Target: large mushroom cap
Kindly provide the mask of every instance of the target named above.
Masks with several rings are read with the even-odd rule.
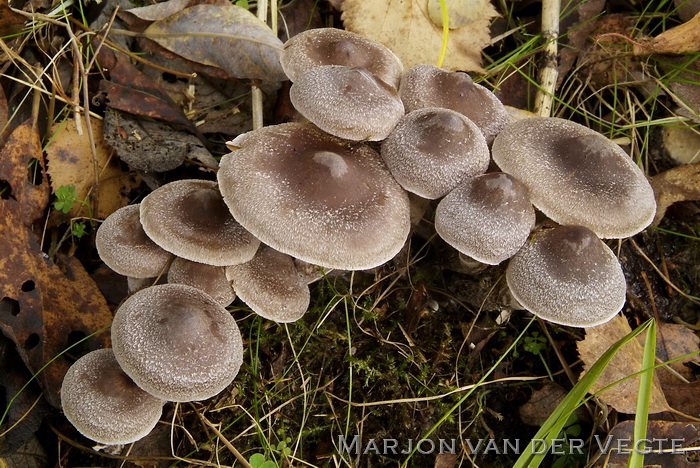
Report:
[[[235,300],[236,296],[230,282],[226,277],[225,267],[209,265],[191,261],[177,257],[172,263],[169,269],[167,278],[168,283],[185,284],[199,289],[208,294],[220,304],[225,307],[229,305]]]
[[[384,166],[378,154],[366,146],[345,141],[326,134],[311,125],[292,123],[266,127],[246,134],[233,142],[240,147],[222,158],[218,176],[220,189],[234,217],[261,241],[277,250],[302,260],[328,268],[356,270],[373,268],[386,262],[396,255],[406,241],[410,226],[408,197]]]
[[[589,229],[579,226],[559,226],[555,228],[537,232],[509,262],[506,272],[507,283],[515,299],[524,307],[539,317],[554,323],[578,327],[595,326],[606,322],[619,312],[625,303],[626,283],[620,264],[612,251]]]
[[[226,275],[231,281],[240,299],[244,301],[254,312],[267,319],[282,323],[294,322],[302,317],[307,310],[310,302],[310,291],[305,278],[297,270],[293,258],[266,246],[261,246],[252,260],[243,264],[226,267]]]
[[[309,69],[300,75],[290,89],[290,99],[296,109],[310,121],[326,132],[342,138],[358,141],[362,140],[377,141],[384,139],[404,114],[404,107],[395,90],[363,68],[334,65],[326,65]]]
[[[620,147],[602,135],[582,125],[559,118],[531,118],[515,122],[504,129],[494,141],[492,152],[493,159],[503,171],[516,177],[527,186],[533,204],[556,223],[586,226],[602,238],[624,238],[638,233],[652,222],[656,206],[653,191],[643,173]]]
[[[382,142],[381,155],[393,176],[403,188],[424,198],[435,199],[442,197],[465,179],[483,173],[487,170],[490,159],[489,150],[485,139],[477,126],[462,114],[445,108],[422,108],[405,115],[387,138]]]
[[[160,247],[149,238],[144,231],[140,221],[140,205],[136,204],[123,207],[108,216],[98,229],[95,241],[98,254],[104,263],[116,273],[135,278],[149,278],[158,276],[164,272],[173,255]]]
[[[64,378],[61,390],[61,403],[66,417],[80,433],[99,443],[108,445],[127,444],[143,438],[154,428],[161,416],[163,402],[140,388],[121,369],[111,349],[100,349],[87,354],[74,363],[68,370]]]
[[[141,223],[146,234],[156,243],[164,249],[180,257],[193,261],[218,266],[226,266],[251,260],[259,245],[259,241],[242,227],[231,215],[218,190],[215,182],[202,180],[179,180],[160,187],[144,198],[141,204]]]
[[[402,78],[399,90],[399,94],[407,112],[426,107],[439,107],[451,109],[464,115],[471,120],[480,128],[488,143],[505,127],[509,119],[507,110],[496,96],[486,88],[473,82],[468,74],[460,72],[449,72],[435,66],[422,64],[414,66],[407,71]]]
[[[280,61],[285,72],[292,82],[296,81],[300,75],[308,69],[323,65],[340,65],[364,68],[386,83],[397,89],[403,69],[401,61],[393,52],[383,45],[358,34],[349,31],[333,28],[319,28],[305,31],[289,39],[285,44],[284,49],[280,56]]]
[[[190,286],[178,284],[167,284],[150,287],[139,291],[127,299],[116,312],[111,330],[114,353],[120,365],[139,387],[164,400],[181,402],[207,399],[219,393],[232,382],[242,364],[243,346],[239,330],[234,319],[224,308],[205,293]]]
[[[435,216],[435,228],[440,237],[463,254],[483,263],[495,265],[512,256],[521,248],[535,224],[535,213],[524,185],[511,176],[503,173],[489,173],[467,180],[445,196],[437,206]]]

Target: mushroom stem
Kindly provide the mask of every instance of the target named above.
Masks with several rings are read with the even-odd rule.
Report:
[[[558,47],[557,38],[559,34],[560,0],[543,0],[542,5],[542,12],[541,29],[543,38],[546,42],[544,52],[545,67],[541,70],[539,79],[540,85],[537,92],[535,104],[535,111],[539,116],[546,117],[550,116],[558,75],[557,57],[558,51]]]
[[[251,101],[252,113],[252,125],[254,130],[264,127],[263,116],[263,94],[261,89],[257,86],[253,85],[251,88],[252,103]],[[267,9],[268,5],[267,0],[262,0],[257,3],[257,18],[264,23],[267,23]],[[276,34],[276,29],[274,29],[272,33]]]

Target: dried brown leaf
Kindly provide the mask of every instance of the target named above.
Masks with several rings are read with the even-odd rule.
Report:
[[[87,216],[103,219],[113,212],[129,203],[128,193],[140,183],[139,179],[135,174],[123,172],[116,158],[112,158],[112,152],[104,141],[100,122],[95,119],[91,119],[92,132],[95,142],[95,159],[93,156],[87,130],[80,136],[74,120],[70,120],[54,128],[54,136],[46,150],[48,161],[47,171],[51,179],[52,188],[54,192],[61,186],[71,185],[76,187],[75,191],[79,200],[91,199],[90,210],[83,204],[75,203],[68,214],[72,217]]]
[[[147,28],[144,34],[162,46],[189,60],[223,69],[233,78],[254,79],[265,81],[283,81],[286,77],[279,62],[279,54],[283,46],[281,42],[265,23],[259,20],[249,11],[233,5],[197,5],[185,9],[165,19],[155,22]]]
[[[11,10],[8,3],[8,0],[0,0],[0,37],[7,36],[17,33],[22,30],[26,20],[22,15]]]
[[[651,179],[651,183],[655,196],[657,204],[657,209],[653,224],[658,224],[663,217],[668,207],[675,202],[683,201],[700,200],[700,163],[695,163],[677,167],[658,174]]]
[[[586,338],[578,343],[578,350],[584,365],[584,371],[588,370],[606,350],[632,331],[624,316],[618,315],[607,323],[594,327],[586,328]],[[621,348],[591,388],[592,393],[596,392],[603,388],[640,370],[642,365],[643,348],[637,340],[632,340]],[[635,413],[639,386],[639,376],[625,380],[598,395],[601,400],[619,412],[631,414]],[[659,384],[658,379],[654,378],[649,409],[650,414],[658,413],[669,410],[669,406]]]
[[[680,25],[665,31],[652,39],[642,41],[634,47],[634,54],[638,55],[661,54],[682,54],[700,51],[700,12],[690,20]]]
[[[71,361],[64,355],[58,357],[68,346],[71,340],[86,336],[111,323],[112,316],[103,297],[78,260],[72,257],[58,256],[55,263],[42,252],[38,240],[31,227],[43,214],[50,192],[42,160],[42,151],[37,129],[29,121],[15,129],[0,152],[0,176],[10,189],[10,196],[0,199],[0,209],[4,215],[0,218],[0,283],[3,288],[3,301],[13,306],[0,309],[0,330],[16,344],[17,350],[30,372],[38,374],[38,380],[49,403],[60,406],[59,392],[62,380]],[[88,340],[88,347],[93,349],[108,346],[108,334],[103,333]],[[40,175],[40,182],[29,181],[27,173],[29,163],[36,167],[33,173]],[[43,366],[55,358],[51,365],[42,370]]]
[[[442,28],[431,21],[428,12],[428,0],[345,0],[342,6],[343,13],[342,18],[346,29],[363,35],[387,46],[400,58],[406,68],[425,63],[436,63],[440,53],[442,41]],[[479,18],[462,27],[450,31],[446,56],[442,66],[447,69],[467,71],[483,71],[481,64],[481,50],[491,43],[489,28],[491,21],[497,14],[495,8],[488,2],[477,2],[477,10],[470,12],[468,16]],[[472,1],[463,3],[471,5]]]
[[[658,328],[657,351],[657,357],[663,361],[674,359],[700,350],[700,337],[697,336],[694,331],[685,326],[673,323],[661,323]],[[686,364],[693,363],[700,366],[700,356],[696,355],[668,364],[672,369],[690,381],[695,380],[692,371]],[[661,373],[660,376],[664,381],[669,373]]]

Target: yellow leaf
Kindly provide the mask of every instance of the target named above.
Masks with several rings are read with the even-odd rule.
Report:
[[[649,40],[644,41],[634,47],[634,51],[635,55],[659,54],[678,54],[691,53],[700,51],[700,12],[691,19],[685,23],[670,29]]]
[[[428,0],[345,0],[342,6],[343,12],[342,17],[345,28],[379,42],[390,48],[402,61],[406,68],[421,64],[435,64],[439,57],[442,41],[442,28],[431,21],[428,11]],[[489,28],[492,18],[498,15],[490,2],[474,2],[477,9],[469,11],[468,15],[462,14],[457,24],[464,23],[464,17],[476,17],[475,21],[467,22],[465,26],[450,30],[446,57],[442,65],[445,69],[467,71],[483,71],[481,64],[481,50],[491,43]]]

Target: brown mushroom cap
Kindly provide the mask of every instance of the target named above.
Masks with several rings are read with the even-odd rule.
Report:
[[[311,125],[291,123],[262,128],[248,133],[234,141],[238,148],[222,158],[218,176],[220,189],[234,217],[260,240],[274,249],[308,262],[328,268],[355,270],[373,268],[391,259],[405,243],[410,227],[408,195],[394,180],[376,153],[365,145],[348,142],[326,134]]]
[[[302,317],[307,310],[310,302],[310,292],[305,278],[297,271],[293,258],[266,246],[261,246],[253,259],[243,264],[226,267],[226,275],[231,281],[240,299],[244,301],[254,312],[267,319],[282,323],[294,322]]]
[[[473,82],[468,74],[460,72],[450,72],[431,65],[424,65],[413,66],[402,77],[399,94],[407,112],[426,107],[439,107],[451,109],[464,115],[471,120],[480,128],[488,143],[505,127],[509,120],[508,112],[498,98],[486,88]]]
[[[193,261],[218,266],[225,266],[245,262],[252,258],[259,245],[259,241],[235,221],[231,215],[218,190],[215,182],[202,180],[179,180],[162,186],[151,193],[141,203],[141,222],[146,233],[152,240],[164,249],[180,257]]]
[[[117,362],[111,349],[101,349],[90,352],[75,362],[68,370],[64,378],[61,390],[61,403],[66,417],[81,434],[99,443],[108,445],[127,444],[144,438],[155,426],[161,417],[163,402],[140,388],[124,373]]]
[[[490,156],[486,141],[478,127],[462,114],[448,109],[431,107],[416,110],[404,116],[381,146],[381,155],[393,176],[403,188],[424,198],[435,199],[442,197],[465,179],[485,172],[489,166]]]
[[[300,75],[290,88],[290,99],[295,108],[307,119],[326,132],[342,138],[358,141],[362,140],[377,141],[385,138],[404,114],[404,107],[395,90],[363,68],[334,65],[326,65],[309,69]]]
[[[515,122],[504,129],[494,141],[492,152],[493,159],[501,169],[517,178],[527,186],[533,204],[556,223],[586,226],[602,238],[624,238],[638,233],[651,223],[655,213],[656,205],[653,191],[644,174],[621,148],[602,135],[582,125],[559,118],[531,118]]]
[[[209,265],[191,261],[177,257],[172,263],[168,272],[167,283],[184,284],[194,287],[208,294],[220,304],[225,307],[229,305],[235,300],[236,296],[230,282],[226,277],[225,267]]]
[[[535,213],[524,185],[508,174],[500,173],[489,173],[467,180],[445,196],[437,206],[435,216],[435,229],[442,238],[461,253],[483,263],[495,265],[512,256],[521,248],[535,224]]]
[[[207,399],[219,393],[230,384],[237,374],[243,359],[243,346],[239,330],[234,319],[224,308],[205,293],[190,286],[178,284],[165,284],[147,288],[139,291],[127,299],[116,312],[111,330],[114,353],[120,365],[139,387],[164,400],[181,402]]]
[[[116,273],[135,278],[146,278],[155,277],[165,272],[168,264],[174,256],[160,247],[149,238],[144,231],[140,221],[140,205],[136,204],[123,207],[108,216],[98,228],[95,241],[98,254],[104,263]]]
[[[301,74],[311,68],[324,65],[340,65],[364,68],[395,89],[398,89],[403,66],[399,58],[389,49],[383,45],[358,34],[344,30],[332,28],[320,28],[308,30],[294,36],[287,41],[280,56],[280,61],[285,72],[292,82],[296,81]]]
[[[618,313],[625,303],[626,283],[620,264],[612,251],[589,229],[579,226],[558,226],[558,227],[537,232],[509,262],[506,272],[507,283],[515,299],[526,309],[541,318],[557,324],[579,327],[595,326],[606,322]]]

